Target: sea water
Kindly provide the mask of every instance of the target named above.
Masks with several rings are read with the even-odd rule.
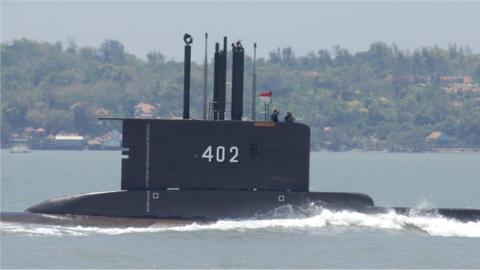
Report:
[[[436,216],[416,216],[408,217],[392,213],[369,215],[347,211],[335,212],[320,208],[313,216],[305,218],[294,217],[287,219],[252,220],[222,220],[212,224],[194,224],[168,228],[155,226],[147,228],[110,228],[70,227],[0,223],[0,268],[248,268],[435,268],[480,268],[480,222],[464,223]],[[339,191],[368,193],[381,206],[438,207],[465,207],[480,208],[480,153],[435,153],[413,154],[369,153],[333,153],[319,152],[311,154],[310,173],[312,191]],[[28,154],[13,154],[3,150],[1,154],[1,211],[19,211],[51,197],[89,192],[118,190],[120,183],[120,151],[34,151]]]

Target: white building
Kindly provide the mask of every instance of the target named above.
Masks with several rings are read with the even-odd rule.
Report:
[[[83,136],[75,135],[66,135],[60,134],[62,135],[56,135],[54,145],[55,143],[55,148],[60,149],[83,149],[84,147],[84,140]]]

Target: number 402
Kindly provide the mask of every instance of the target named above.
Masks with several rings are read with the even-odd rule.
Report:
[[[212,146],[208,146],[205,150],[202,155],[202,159],[203,158],[207,159],[210,163],[213,160],[220,163],[220,162],[224,162],[226,159],[226,147],[224,146],[217,146],[214,150]],[[237,146],[232,146],[229,148],[229,152],[228,154],[230,158],[229,158],[228,162],[231,163],[238,163],[239,149]]]

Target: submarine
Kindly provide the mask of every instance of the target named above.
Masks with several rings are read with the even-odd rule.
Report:
[[[227,37],[223,38],[223,49],[220,51],[220,43],[215,44],[214,63],[213,100],[207,108],[207,49],[205,50],[205,66],[203,96],[203,119],[190,119],[190,74],[192,37],[186,34],[184,38],[185,44],[183,109],[183,119],[105,118],[101,120],[122,122],[121,190],[67,196],[50,199],[28,208],[22,213],[1,213],[2,221],[62,224],[65,219],[49,217],[67,216],[67,224],[78,222],[89,225],[107,220],[109,224],[126,219],[136,219],[148,225],[157,220],[180,221],[213,221],[223,219],[269,218],[273,210],[288,206],[297,209],[304,209],[312,205],[333,210],[347,210],[370,214],[388,213],[392,211],[404,215],[412,215],[416,209],[402,207],[377,207],[370,196],[360,193],[332,192],[312,192],[309,187],[310,129],[305,123],[269,121],[265,111],[265,119],[257,120],[255,115],[256,79],[254,71],[252,91],[252,118],[244,121],[244,49],[241,43],[232,44],[232,61],[231,104],[226,103]],[[422,210],[422,214],[434,214],[464,222],[480,220],[480,209],[435,208]],[[207,35],[205,35],[205,44],[207,48]],[[255,56],[252,63],[255,69]]]

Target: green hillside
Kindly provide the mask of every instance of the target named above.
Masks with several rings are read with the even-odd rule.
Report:
[[[474,54],[466,47],[451,46],[447,49],[427,47],[410,51],[400,50],[395,46],[379,42],[371,45],[368,51],[353,53],[338,46],[330,50],[320,50],[301,57],[295,57],[293,48],[285,48],[272,51],[267,59],[257,59],[257,91],[266,90],[273,91],[273,106],[279,108],[282,115],[291,110],[299,119],[312,127],[312,149],[339,150],[357,148],[373,150],[384,149],[395,151],[421,151],[433,146],[442,147],[480,147],[480,54]],[[3,147],[7,145],[12,134],[21,134],[27,128],[44,128],[47,135],[62,132],[76,132],[91,138],[118,127],[119,123],[107,123],[96,121],[97,116],[134,116],[136,104],[143,102],[155,105],[153,116],[164,118],[181,115],[183,87],[183,62],[168,61],[160,52],[153,51],[143,60],[125,52],[124,46],[116,40],[106,40],[98,48],[78,47],[74,44],[46,43],[24,39],[1,45],[1,139]],[[203,65],[193,63],[192,68],[192,113],[192,118],[201,118]],[[245,115],[249,116],[252,59],[247,57],[245,64]],[[450,138],[446,143],[428,142],[425,138],[434,131],[439,131]],[[210,93],[214,76],[209,74]],[[230,81],[231,73],[229,69],[227,81]]]

